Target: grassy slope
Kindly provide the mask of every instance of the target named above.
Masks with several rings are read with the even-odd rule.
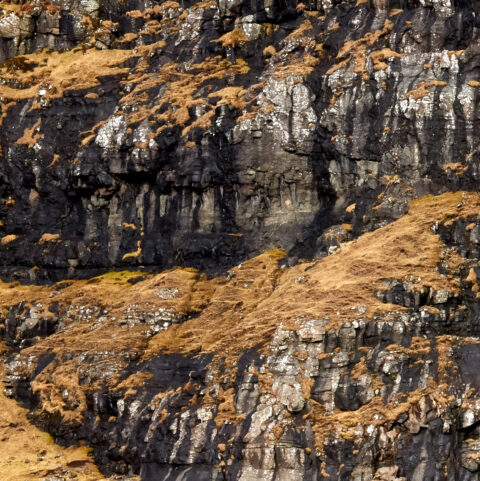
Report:
[[[53,301],[62,306],[70,305],[85,306],[100,305],[109,310],[105,324],[91,330],[96,318],[69,321],[64,329],[22,351],[23,356],[38,355],[44,352],[70,353],[74,363],[77,356],[86,351],[92,354],[108,350],[118,369],[122,366],[122,353],[143,352],[144,360],[165,351],[193,355],[200,352],[213,354],[232,363],[244,349],[255,346],[268,346],[269,339],[281,323],[287,329],[297,330],[302,319],[316,319],[329,315],[329,329],[338,328],[343,322],[360,317],[365,319],[405,310],[401,306],[384,304],[374,296],[375,291],[385,288],[384,280],[395,279],[411,281],[413,289],[426,286],[456,292],[459,288],[458,267],[467,262],[452,249],[446,248],[431,228],[436,221],[447,224],[461,218],[472,220],[480,215],[480,197],[475,193],[458,192],[426,197],[411,202],[409,213],[397,221],[346,244],[332,255],[314,262],[300,264],[290,269],[280,269],[277,262],[284,254],[280,251],[267,252],[232,269],[229,278],[207,279],[193,269],[173,269],[147,278],[132,285],[127,280],[139,273],[110,273],[88,281],[73,281],[67,286],[24,286],[0,283],[0,308],[4,311],[24,299],[30,304],[42,304],[47,315],[47,306]],[[0,413],[9,412],[7,417],[0,417],[6,455],[0,461],[0,479],[26,479],[24,474],[12,478],[13,473],[25,473],[29,479],[35,479],[32,471],[45,473],[48,468],[42,466],[57,462],[52,456],[60,450],[48,438],[29,425],[22,410],[12,401],[0,396]],[[94,385],[80,385],[69,364],[65,363],[44,370],[34,383],[34,388],[41,396],[43,409],[63,416],[66,424],[82,422],[82,401],[74,411],[62,402],[60,392],[65,387],[81,401],[86,390],[95,389]],[[182,315],[199,314],[150,338],[145,334],[145,324],[141,323],[131,327],[119,326],[118,321],[133,304],[141,311],[170,310]],[[324,438],[322,426],[333,420],[318,406],[313,413],[319,441]],[[79,455],[85,462],[81,469],[92,469],[85,451],[71,450],[66,453],[60,464],[67,465],[70,460]],[[365,415],[379,412],[383,402],[376,398],[359,411]],[[438,266],[441,261],[448,263],[448,275],[439,275]],[[47,449],[46,461],[36,464],[36,453]],[[114,375],[109,381],[112,389],[123,380]],[[367,311],[361,313],[354,307],[365,304]],[[411,393],[415,399],[422,393]],[[132,378],[129,387],[136,387]],[[24,463],[27,457],[33,462]]]
[[[11,481],[39,480],[56,474],[61,475],[67,470],[76,474],[76,481],[95,481],[103,479],[89,455],[87,448],[81,447],[64,448],[56,445],[51,437],[46,433],[39,430],[27,420],[27,410],[19,407],[15,401],[6,397],[0,389],[0,444],[2,451],[0,458],[0,480]],[[3,366],[0,370],[0,378],[3,378]]]

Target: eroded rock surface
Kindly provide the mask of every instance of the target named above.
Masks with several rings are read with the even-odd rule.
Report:
[[[0,275],[0,331],[5,368],[4,393],[27,406],[32,421],[63,444],[88,444],[103,475],[145,480],[236,480],[477,481],[480,473],[478,370],[480,347],[478,288],[480,237],[478,181],[478,31],[475,3],[441,1],[257,2],[229,1],[101,1],[0,3]],[[50,475],[69,477],[61,470]]]
[[[62,443],[88,443],[103,474],[148,480],[346,480],[418,480],[422,479],[477,480],[480,467],[478,456],[479,379],[477,366],[480,355],[478,304],[479,194],[462,192],[411,201],[408,215],[346,244],[327,257],[288,268],[279,265],[283,252],[269,251],[230,270],[226,277],[208,279],[196,270],[179,268],[159,274],[111,273],[88,280],[61,282],[52,286],[0,285],[4,301],[2,314],[6,342],[12,349],[5,354],[4,392],[29,407],[32,420]],[[45,318],[55,333],[37,328]]]
[[[95,275],[113,267],[191,265],[217,273],[266,249],[279,247],[288,250],[290,261],[328,254],[343,242],[404,215],[409,200],[423,194],[473,188],[477,181],[477,31],[474,5],[433,2],[262,3],[230,2],[101,2],[3,4],[0,26],[1,55],[8,59],[1,68],[2,127],[0,132],[2,217],[0,259],[4,277],[35,280]]]

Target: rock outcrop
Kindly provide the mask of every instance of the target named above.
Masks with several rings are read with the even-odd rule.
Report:
[[[479,480],[480,466],[478,374],[476,367],[480,354],[479,298],[480,198],[476,193],[478,177],[478,32],[475,3],[443,1],[400,2],[380,1],[332,2],[152,1],[148,0],[57,2],[41,1],[0,4],[0,322],[1,355],[5,365],[4,393],[28,407],[30,420],[65,445],[87,444],[104,475],[133,480],[351,480],[362,481]],[[56,481],[81,472],[60,468],[43,474]]]
[[[480,353],[478,310],[479,194],[460,192],[412,200],[406,216],[342,246],[328,257],[287,268],[278,264],[284,253],[272,250],[231,269],[226,277],[209,279],[194,269],[177,268],[160,274],[113,273],[86,280],[61,282],[51,286],[1,284],[5,340],[11,351],[6,355],[5,393],[29,407],[32,420],[62,443],[87,443],[104,475],[138,476],[143,480],[321,480],[418,480],[423,479],[476,480],[480,469],[478,458],[478,375],[476,367]]]
[[[2,243],[0,254],[3,275],[10,279],[57,280],[66,277],[87,277],[116,267],[143,266],[156,269],[176,265],[195,266],[216,274],[269,248],[287,249],[290,261],[324,255],[342,243],[405,214],[410,199],[419,195],[474,188],[477,181],[477,30],[474,9],[470,4],[365,2],[334,4],[212,2],[191,3],[107,2],[4,4],[0,30],[2,56],[11,57],[2,65],[1,192]]]

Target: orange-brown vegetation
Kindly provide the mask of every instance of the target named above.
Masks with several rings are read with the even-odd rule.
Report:
[[[395,184],[400,184],[405,190],[412,191],[412,187],[403,180],[399,175],[395,175],[391,176],[385,175],[381,179],[385,184],[384,189],[377,197],[378,204],[373,207],[373,210],[377,210],[381,208],[382,202],[387,199],[391,202],[396,202],[396,199],[390,195],[388,195],[391,190],[391,186]]]
[[[103,50],[89,49],[85,54],[89,56],[87,62],[81,48],[66,52],[52,52],[46,49],[35,53],[23,56],[22,65],[27,65],[27,67],[14,70],[9,70],[7,62],[0,66],[0,75],[4,81],[0,87],[0,96],[7,100],[1,103],[1,112],[0,123],[4,119],[8,110],[18,101],[31,98],[36,99],[33,104],[32,109],[40,107],[39,96],[39,91],[44,88],[43,99],[47,100],[62,97],[65,91],[92,88],[99,84],[98,77],[104,75],[111,75],[126,74],[130,69],[118,66],[128,59],[142,54],[142,48],[135,56],[130,50]],[[39,121],[30,129],[26,129],[22,138],[16,142],[21,145],[26,145],[31,148],[38,140],[42,134],[36,132],[40,126]],[[22,87],[20,88],[10,86],[13,81],[16,85],[20,83]]]
[[[285,38],[284,43],[292,40],[296,40],[300,41],[301,45],[305,47],[309,39],[305,32],[312,31],[313,27],[310,20],[305,20],[298,28],[294,30]]]
[[[384,24],[383,28],[374,32],[369,32],[363,37],[359,39],[347,41],[340,49],[336,58],[337,60],[337,64],[333,66],[327,71],[327,75],[331,75],[338,70],[347,67],[352,60],[355,61],[354,72],[362,76],[363,80],[367,80],[369,78],[366,67],[367,49],[373,46],[384,36],[391,32],[393,28],[393,23],[387,19]],[[385,55],[390,55],[383,58],[390,58],[395,55],[386,51]],[[384,54],[376,54],[380,56]]]
[[[218,429],[222,427],[226,422],[237,423],[245,419],[245,415],[237,413],[234,403],[235,395],[233,387],[226,390],[220,387],[220,392],[217,399],[213,399],[207,394],[202,401],[203,405],[208,406],[218,406],[217,414],[214,420]]]
[[[447,173],[451,172],[457,175],[461,175],[462,174],[466,171],[467,167],[468,166],[464,165],[460,162],[454,162],[456,163],[451,162],[453,163],[448,163],[444,166],[443,170]]]
[[[300,264],[282,273],[265,255],[247,262],[233,270],[237,280],[217,289],[209,305],[200,316],[159,334],[150,341],[148,355],[161,351],[190,353],[201,352],[221,353],[224,357],[246,348],[265,343],[281,322],[286,329],[296,329],[299,325],[298,317],[313,318],[329,317],[329,328],[334,329],[354,316],[356,306],[363,304],[367,306],[366,316],[404,310],[402,306],[392,306],[381,302],[375,298],[374,293],[384,288],[383,281],[390,279],[407,280],[414,271],[417,281],[410,288],[423,289],[426,285],[436,290],[445,289],[455,293],[459,290],[458,280],[452,275],[442,276],[436,268],[445,250],[439,238],[429,229],[436,221],[445,222],[458,218],[479,215],[480,199],[478,194],[460,193],[431,196],[412,201],[409,213],[400,219],[374,232],[365,234],[357,240],[348,243],[331,255],[312,264]],[[223,299],[230,299],[235,308],[229,310]],[[302,282],[294,283],[302,275]],[[253,282],[245,282],[250,276]],[[227,307],[228,315],[222,314]],[[459,262],[467,262],[459,258]]]
[[[476,80],[470,80],[468,83],[468,85],[474,88],[479,88],[480,86],[480,82]]]
[[[43,135],[38,132],[41,125],[41,119],[39,118],[35,124],[30,128],[26,128],[22,137],[18,139],[16,143],[19,145],[26,145],[30,148],[33,148],[34,146]]]
[[[39,240],[39,244],[42,244],[50,242],[59,242],[61,239],[60,234],[44,233]]]
[[[123,228],[126,229],[130,229],[135,230],[137,229],[135,225],[136,224],[123,222],[122,225]]]
[[[136,388],[144,386],[147,381],[153,378],[152,374],[148,372],[138,372],[131,375],[127,378],[115,386],[115,391],[125,391],[125,395],[133,395],[137,392]]]
[[[272,56],[276,54],[276,50],[274,46],[272,45],[268,45],[270,46],[265,47],[263,51],[263,55],[266,56]]]
[[[98,76],[103,75],[113,75],[127,73],[128,69],[117,66],[132,56],[131,51],[119,50],[104,50],[88,49],[88,62],[85,61],[85,57],[81,49],[64,52],[51,52],[46,49],[23,57],[34,67],[24,72],[9,72],[5,66],[0,66],[0,74],[4,80],[14,79],[22,83],[27,88],[12,88],[6,84],[0,86],[0,94],[7,99],[18,100],[36,97],[43,85],[48,85],[45,96],[49,98],[60,98],[64,92],[73,89],[84,89],[93,87],[98,84]]]
[[[86,448],[82,447],[74,447],[66,448],[56,445],[51,437],[34,426],[27,419],[27,410],[20,407],[14,400],[6,398],[1,388],[0,393],[0,441],[2,448],[2,455],[0,459],[0,478],[10,481],[41,480],[51,476],[62,475],[64,469],[68,469],[77,481],[97,481],[105,479],[97,469]],[[4,377],[3,368],[0,368],[0,378]]]
[[[394,344],[389,345],[386,349],[388,351],[406,354],[406,355],[411,356],[423,356],[429,354],[430,352],[431,343],[430,340],[419,337],[413,336],[411,344],[409,348],[408,348]]]
[[[282,41],[281,46],[287,47],[289,53],[285,54],[285,47],[277,53],[273,45],[267,46],[263,51],[263,55],[267,57],[267,61],[273,65],[272,74],[276,80],[283,80],[290,76],[305,77],[312,73],[315,67],[323,56],[323,45],[316,42],[313,36],[313,27],[311,21],[306,19]],[[290,46],[292,43],[302,48],[292,50]]]
[[[123,38],[122,43],[131,42],[137,39],[138,38],[138,34],[131,32],[124,34]]]
[[[116,320],[128,314],[127,309],[134,305],[144,312],[153,312],[160,308],[183,316],[201,311],[209,302],[218,280],[208,281],[194,269],[174,269],[155,276],[147,276],[146,280],[133,284],[127,282],[143,274],[138,272],[112,272],[90,280],[61,283],[56,286],[24,286],[17,283],[7,284],[0,283],[0,308],[2,313],[22,300],[27,301],[27,306],[40,305],[45,309],[43,316],[53,315],[47,312],[49,302],[56,302],[63,308],[69,307],[75,311],[83,306],[102,306],[108,310],[108,317],[102,325],[95,329],[91,327],[99,318],[68,323],[62,331],[42,340],[23,353],[34,356],[46,351],[75,357],[82,352],[109,352],[109,362],[115,362],[119,369],[126,364],[121,353],[143,352],[147,346],[147,338],[144,323],[122,330]],[[100,387],[96,382],[80,386],[76,361],[72,360],[58,365],[49,365],[35,381],[31,387],[41,400],[41,411],[61,417],[65,423],[75,426],[82,422],[86,392]],[[133,375],[118,387],[122,376],[114,376],[108,380],[112,387],[128,390],[130,394],[149,378],[149,373]],[[162,289],[176,292],[174,296],[162,295]],[[68,391],[68,399],[63,398],[63,391]]]
[[[49,351],[71,361],[49,365],[33,383],[33,389],[41,397],[43,411],[62,416],[65,422],[73,425],[81,423],[87,390],[99,388],[99,381],[80,386],[75,368],[75,352],[107,352],[120,368],[124,362],[122,355],[125,351],[142,353],[144,361],[161,352],[190,355],[212,353],[215,360],[225,359],[227,365],[231,367],[242,350],[257,346],[268,352],[268,342],[281,323],[285,330],[297,330],[305,319],[329,319],[328,329],[338,329],[344,322],[359,318],[366,319],[405,310],[402,306],[383,304],[374,293],[385,288],[384,283],[391,279],[412,282],[410,289],[442,289],[455,293],[459,288],[459,279],[451,274],[441,275],[437,268],[441,259],[456,270],[467,261],[447,249],[431,228],[435,222],[446,224],[458,219],[479,217],[480,196],[475,193],[459,192],[421,198],[411,202],[408,214],[394,222],[344,245],[333,254],[314,262],[302,263],[289,269],[281,269],[277,262],[285,254],[281,251],[267,252],[232,269],[228,278],[209,279],[192,269],[174,269],[130,283],[140,273],[114,272],[89,280],[72,281],[52,286],[30,286],[0,283],[0,308],[4,314],[10,306],[26,300],[27,306],[42,304],[46,309],[51,301],[61,307],[101,306],[108,312],[102,325],[92,328],[97,319],[67,321],[64,329],[22,351],[29,357]],[[399,398],[386,405],[379,396],[355,412],[327,413],[322,406],[310,400],[312,408],[307,417],[313,422],[318,447],[331,430],[328,426],[339,424],[344,437],[353,436],[354,427],[376,419],[380,423],[408,410],[424,395],[441,397],[442,388],[433,385],[427,391],[411,393],[407,399]],[[148,339],[143,323],[120,328],[118,322],[132,305],[146,313],[164,309],[184,318],[191,314],[198,314],[180,324],[176,324]],[[430,341],[417,337],[408,348],[392,345],[387,350],[419,358],[435,347],[438,353],[440,373],[448,373],[450,346],[462,342],[448,338]],[[205,396],[202,403],[221,404],[216,422],[239,421],[243,418],[235,411],[234,394],[230,386],[220,392],[219,400]],[[121,377],[117,375],[105,382],[131,393],[150,378],[147,373],[133,376],[120,385]],[[272,392],[272,377],[267,373],[258,375],[261,391]],[[365,358],[351,371],[354,379],[366,373]],[[302,391],[308,400],[311,381],[302,376]],[[356,312],[359,305],[365,306],[367,311]],[[70,393],[67,399],[61,396],[65,389]],[[299,360],[305,359],[305,353],[298,352]],[[374,386],[382,386],[374,379]]]
[[[137,250],[123,255],[122,260],[125,260],[131,258],[138,258],[141,254],[142,253],[141,242],[139,239],[137,242]]]
[[[367,374],[368,371],[366,363],[366,359],[365,356],[362,356],[359,362],[355,364],[355,365],[351,372],[353,380],[357,380],[361,376],[365,374]]]
[[[403,9],[391,9],[389,13],[389,17],[392,17],[397,15],[403,13]]]
[[[18,238],[18,236],[13,234],[11,234],[2,237],[0,242],[2,246],[8,245],[10,243],[14,241]]]
[[[347,213],[351,213],[355,211],[356,206],[355,202],[354,204],[350,204],[345,210]]]
[[[161,4],[161,7],[163,11],[170,9],[178,9],[180,8],[180,4],[178,2],[171,0],[167,0]]]
[[[54,154],[52,161],[48,166],[49,167],[51,167],[58,163],[60,159],[60,156],[58,154]]]
[[[240,45],[249,41],[248,37],[244,33],[242,29],[236,28],[231,31],[224,34],[218,39],[211,41],[215,43],[220,43],[223,48],[230,47],[234,48]]]
[[[168,63],[155,72],[151,73],[144,72],[148,64],[142,61],[124,82],[135,86],[132,91],[121,99],[121,104],[134,104],[137,111],[129,116],[129,121],[133,123],[140,122],[147,118],[161,124],[154,135],[157,135],[169,127],[179,126],[183,128],[182,135],[186,135],[191,129],[197,127],[205,129],[209,127],[215,111],[214,106],[208,105],[203,96],[196,94],[200,88],[208,85],[215,80],[246,74],[250,69],[244,60],[238,58],[236,64],[219,57],[206,58],[202,63],[193,65],[186,71],[180,71],[176,63]],[[211,96],[220,98],[219,103],[227,103],[232,100],[239,106],[241,88],[232,86],[215,92],[211,92]],[[169,86],[159,101],[150,106],[146,92],[157,86],[165,84]],[[205,112],[199,118],[191,119],[190,108],[204,105]],[[162,113],[158,112],[163,109]]]
[[[433,80],[425,82],[421,82],[417,88],[410,91],[405,94],[404,98],[407,99],[412,98],[416,100],[421,99],[428,95],[430,92],[429,87],[441,87],[449,84],[445,81]]]
[[[75,362],[69,361],[57,366],[49,365],[40,375],[36,377],[32,384],[32,392],[38,396],[40,401],[41,411],[54,415],[58,415],[62,417],[64,423],[73,427],[81,425],[83,418],[83,414],[87,407],[85,394],[80,385],[78,378],[78,369]],[[66,400],[63,394],[65,390],[69,393]]]
[[[311,74],[316,66],[320,63],[320,59],[314,56],[310,53],[306,52],[301,56],[296,56],[288,59],[288,61],[283,65],[276,65],[273,77],[277,80],[281,80],[291,76],[305,77]]]
[[[223,105],[221,104],[232,105],[236,110],[241,110],[246,107],[246,103],[243,99],[243,96],[248,92],[244,88],[240,86],[234,87],[226,87],[220,90],[213,92],[208,95],[208,98],[220,98],[216,105]]]
[[[391,421],[396,421],[401,414],[408,413],[419,403],[422,398],[428,397],[440,406],[444,407],[447,403],[446,392],[447,385],[437,385],[431,378],[429,387],[424,390],[416,390],[407,394],[396,394],[390,402],[385,403],[381,396],[375,396],[371,401],[354,411],[344,411],[326,412],[323,406],[311,399],[311,411],[304,417],[311,422],[315,438],[315,445],[317,452],[323,450],[324,442],[329,435],[334,433],[341,438],[354,441],[357,437],[355,431],[358,427],[379,426]]]
[[[214,8],[218,5],[217,4],[215,0],[203,0],[201,1],[196,3],[192,6],[192,10],[194,11],[198,9],[202,9],[206,10]]]
[[[388,66],[386,60],[393,58],[400,58],[406,56],[406,54],[402,53],[395,52],[389,48],[385,48],[380,50],[376,50],[371,53],[370,57],[372,61],[374,71],[385,70]]]
[[[400,306],[391,306],[376,299],[373,293],[384,288],[383,281],[390,279],[404,280],[414,272],[418,280],[411,289],[421,289],[425,286],[456,292],[459,288],[457,280],[452,276],[442,277],[436,268],[445,249],[439,239],[429,228],[436,222],[450,222],[454,219],[477,215],[480,204],[477,194],[459,193],[427,197],[411,202],[409,213],[400,219],[374,232],[365,234],[357,240],[348,243],[331,255],[314,263],[304,263],[287,270],[280,269],[276,262],[283,254],[279,252],[267,252],[232,269],[232,280],[218,279],[204,280],[194,271],[178,270],[168,271],[131,286],[126,281],[131,274],[111,273],[89,281],[76,281],[70,286],[56,292],[55,302],[87,305],[117,306],[114,310],[119,315],[130,303],[151,304],[152,310],[157,306],[173,309],[181,314],[193,311],[201,312],[199,316],[180,325],[175,325],[151,339],[146,357],[160,351],[188,353],[217,353],[223,356],[266,342],[281,322],[285,328],[297,329],[299,316],[316,318],[329,316],[331,329],[354,316],[353,307],[363,303],[368,308],[366,316],[405,309]],[[1,284],[2,310],[23,300],[43,302],[47,305],[52,288],[37,286],[19,286],[10,290],[10,284]],[[180,297],[170,300],[159,299],[153,292],[161,285],[179,289]],[[196,296],[203,291],[202,302]],[[294,283],[302,275],[302,282]],[[456,264],[464,262],[460,257]],[[118,303],[120,291],[122,301]]]

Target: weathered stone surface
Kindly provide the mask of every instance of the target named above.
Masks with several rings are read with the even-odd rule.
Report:
[[[25,4],[19,16],[5,8],[0,15],[0,220],[0,272],[5,279],[41,283],[67,278],[86,278],[114,269],[142,269],[121,292],[95,278],[62,298],[63,284],[55,284],[47,296],[26,292],[23,300],[1,301],[0,335],[6,344],[5,393],[29,406],[32,420],[64,444],[87,442],[104,473],[145,480],[235,480],[476,481],[479,476],[480,363],[478,285],[480,249],[479,206],[462,192],[421,218],[422,205],[409,203],[421,195],[478,189],[478,28],[474,4],[442,1],[400,2],[201,2],[101,1]],[[189,271],[184,284],[170,285],[169,277],[148,278],[148,272],[178,265],[198,267],[209,273],[228,273],[226,278],[210,280]],[[278,266],[279,256],[246,268],[239,262],[274,246],[289,252]],[[107,294],[94,299],[92,285],[97,286]],[[367,255],[352,255],[359,242]]]
[[[288,249],[292,264],[299,258],[328,254],[361,233],[376,228],[406,213],[409,200],[421,194],[474,187],[477,176],[475,139],[477,86],[475,77],[477,38],[471,7],[464,5],[444,5],[440,2],[400,5],[359,3],[298,5],[294,2],[252,5],[244,2],[160,7],[148,2],[128,2],[124,4],[62,2],[56,7],[43,9],[38,16],[5,14],[0,20],[5,29],[0,59],[46,47],[57,49],[82,45],[78,53],[88,62],[92,40],[98,49],[115,52],[133,49],[125,71],[111,76],[97,68],[97,83],[76,91],[74,83],[59,95],[54,80],[37,91],[41,108],[31,110],[32,98],[19,98],[5,110],[4,124],[16,127],[1,130],[2,166],[2,235],[21,234],[18,240],[1,246],[0,257],[3,273],[9,277],[31,278],[30,268],[37,266],[36,279],[86,275],[116,266],[144,265],[157,268],[180,263],[218,271],[272,246]],[[144,68],[141,58],[148,64],[147,71],[165,75],[165,65],[178,59],[177,73],[190,75],[187,98],[174,100],[178,77],[144,86],[139,80]],[[195,84],[194,78],[206,73],[205,61],[220,56],[238,66],[236,73],[227,74]],[[37,246],[43,233],[59,233],[60,243]],[[21,139],[34,126],[37,135],[33,144]],[[239,97],[226,97],[225,87],[243,89]],[[8,67],[17,72],[35,67],[35,56],[30,64]],[[145,45],[153,45],[145,55],[134,55]],[[7,90],[0,95],[8,101],[13,91]],[[199,66],[196,73],[188,74],[192,64]],[[180,104],[191,95],[187,109]],[[26,43],[24,29],[32,39]]]

